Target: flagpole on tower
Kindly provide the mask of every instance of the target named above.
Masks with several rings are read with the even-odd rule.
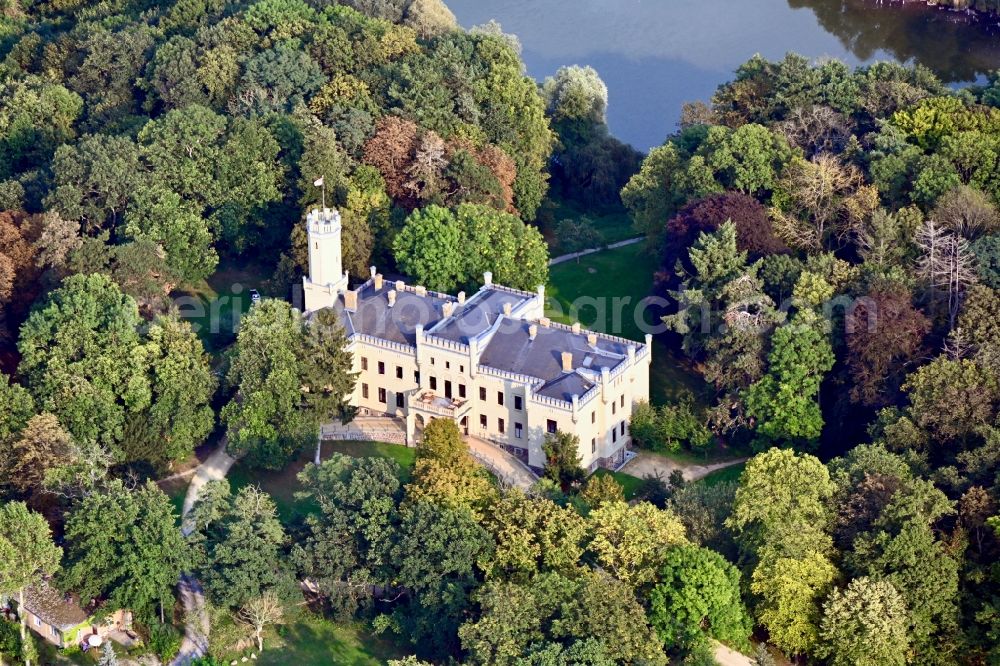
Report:
[[[322,188],[321,192],[322,202],[322,207],[324,211],[326,209],[325,200],[325,175],[314,181],[314,185]]]

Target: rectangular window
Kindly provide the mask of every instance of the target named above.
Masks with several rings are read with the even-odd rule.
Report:
[[[523,409],[523,398],[520,396],[514,396],[514,409],[519,411]]]
[[[446,380],[444,383],[444,392],[446,398],[451,399],[452,397],[452,384],[450,380]]]
[[[385,388],[378,388],[378,401],[383,404],[387,404],[387,393]]]
[[[611,408],[612,415],[615,415],[616,413],[616,403],[614,402],[612,402],[612,410]]]
[[[460,384],[459,383],[458,388],[459,397],[464,399],[465,397],[466,399],[466,387],[464,384]]]
[[[34,619],[34,625],[37,627],[41,626],[41,622],[40,618],[36,617]]]
[[[514,430],[515,436],[518,440],[522,438],[523,430],[522,424],[515,422],[514,426]]]
[[[460,373],[463,373],[464,375],[464,365],[460,365]]]
[[[385,363],[379,360],[378,365],[378,374],[380,375],[384,375],[385,373]]]
[[[504,394],[501,390],[497,395],[498,405],[503,406],[504,404]]]
[[[362,397],[366,400],[369,396],[369,388],[367,384],[362,384]]]
[[[592,438],[592,453],[596,453],[597,444],[597,440],[596,438]]]
[[[617,441],[617,431],[613,429],[612,432],[612,441],[615,442]]]
[[[400,366],[396,366],[396,376],[398,379],[402,379],[404,375],[404,372],[402,367]]]
[[[435,365],[435,358],[433,357],[430,358],[430,363],[431,365]]]
[[[620,397],[620,405],[623,409],[625,405],[624,395],[623,395],[621,396]]]
[[[52,637],[56,637],[56,639],[59,635],[59,631],[54,627],[50,627],[50,633]]]
[[[487,427],[487,417],[485,414],[481,414],[480,417],[480,424],[481,428],[486,429]]]
[[[396,404],[397,408],[404,408],[404,394],[400,392],[396,392]]]
[[[591,417],[591,421],[592,423],[596,423],[596,411],[592,411]]]
[[[479,397],[481,401],[485,401],[486,399],[486,395],[487,391],[485,387],[480,387],[479,392]]]
[[[503,418],[498,418],[498,430],[500,434],[506,433],[505,432],[505,422]]]
[[[450,361],[446,361],[445,365],[446,369],[450,369]]]
[[[429,378],[430,386],[431,390],[436,390],[437,388],[437,378],[433,376]]]
[[[420,382],[420,375],[419,371],[415,371],[414,374],[414,381],[418,386]]]
[[[553,434],[557,432],[557,422],[551,419],[547,419],[546,428],[548,433]]]
[[[620,425],[620,433],[623,437],[625,435],[626,425],[625,421],[622,421]]]
[[[365,357],[361,357],[361,368],[364,372],[368,370],[368,359]]]

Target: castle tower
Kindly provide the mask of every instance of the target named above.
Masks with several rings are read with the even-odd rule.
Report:
[[[343,268],[341,238],[342,230],[340,214],[335,210],[326,208],[322,210],[314,209],[307,214],[306,220],[309,260],[309,274],[303,278],[305,312],[310,312],[332,306],[340,294],[348,289],[348,277]]]

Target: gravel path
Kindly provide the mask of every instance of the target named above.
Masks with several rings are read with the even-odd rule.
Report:
[[[717,470],[743,463],[748,458],[740,458],[722,462],[705,465],[690,463],[679,463],[663,456],[646,452],[639,452],[637,456],[625,465],[620,471],[641,478],[651,478],[659,475],[666,481],[674,470],[679,470],[683,472],[685,480],[690,481],[697,480]]]
[[[189,574],[184,574],[179,583],[179,590],[185,618],[185,632],[179,652],[169,666],[186,666],[192,661],[207,654],[210,620],[205,608],[205,597],[200,583]],[[207,458],[195,471],[186,495],[182,511],[182,532],[186,537],[194,528],[187,519],[187,515],[196,502],[202,488],[211,481],[224,479],[235,461],[226,451],[226,443],[224,440],[220,447]]]
[[[539,478],[522,462],[514,456],[494,445],[475,437],[469,436],[465,439],[473,456],[499,477],[511,485],[526,490],[530,489]]]
[[[610,244],[605,247],[594,248],[585,250],[579,252],[566,254],[549,259],[549,266],[555,265],[604,250],[610,250],[634,244],[646,239],[643,237],[636,237]]]

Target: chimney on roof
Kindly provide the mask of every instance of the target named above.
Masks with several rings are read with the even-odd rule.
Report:
[[[488,286],[492,285],[493,275],[491,271],[485,271],[483,277],[484,285]]]
[[[549,318],[545,317],[543,317],[538,320],[540,325],[545,328],[549,327],[551,322]]]
[[[505,302],[503,305],[503,314],[509,317],[512,311],[512,304],[509,302]]]
[[[370,266],[369,271],[370,269],[370,275],[373,279],[374,278],[376,274],[376,270],[377,270],[375,266]]]
[[[464,304],[466,299],[466,295],[464,291],[460,291],[457,295],[457,300],[459,305],[460,305]]]
[[[573,354],[570,352],[561,352],[562,371],[565,373],[569,373],[573,372]]]
[[[455,305],[452,301],[446,301],[442,306],[442,313],[445,318],[451,317],[454,311]]]
[[[418,296],[422,297],[426,296],[427,292],[426,288],[423,286],[416,286],[415,288],[414,286],[414,291]]]
[[[537,335],[538,329],[537,324],[531,324],[528,329],[529,335],[529,340],[534,341]]]
[[[397,294],[398,293],[394,290],[387,291],[388,307],[391,308],[395,305]]]
[[[358,294],[356,290],[346,290],[343,295],[344,297],[344,307],[347,312],[356,312],[358,305]]]
[[[581,326],[579,322],[574,322],[572,326],[572,330],[573,334],[577,335],[580,334],[581,330]]]
[[[587,339],[588,345],[592,347],[596,347],[598,338],[596,333],[592,332],[588,332]]]
[[[382,289],[384,281],[382,274],[377,274],[373,275],[374,290],[378,291]]]
[[[403,292],[405,289],[405,282],[402,280],[399,280],[395,281],[395,290],[398,292]]]

